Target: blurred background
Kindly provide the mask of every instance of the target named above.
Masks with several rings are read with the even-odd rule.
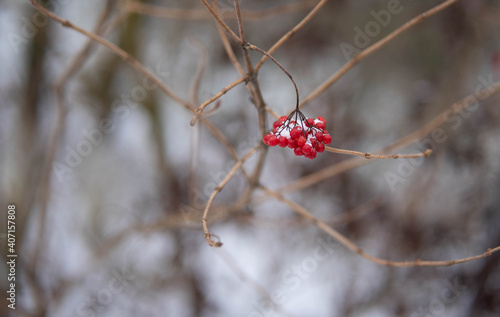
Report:
[[[1,315],[20,316],[389,316],[500,316],[500,255],[450,267],[394,268],[380,266],[352,253],[282,203],[254,189],[244,204],[239,203],[248,190],[248,179],[239,171],[214,201],[208,227],[224,244],[222,248],[208,247],[201,226],[202,211],[212,191],[235,164],[234,156],[204,125],[189,126],[192,115],[108,49],[87,43],[89,39],[42,16],[25,0],[1,0],[0,5],[0,176],[2,254],[7,254],[6,215],[8,204],[16,204],[16,311],[10,310],[2,297]],[[441,127],[398,153],[417,153],[432,147],[433,155],[425,159],[364,161],[361,167],[344,169],[311,183],[300,182],[306,177],[325,174],[352,157],[324,152],[314,160],[294,156],[290,149],[269,148],[259,182],[302,206],[359,245],[370,254],[392,260],[448,260],[480,254],[500,244],[500,96],[494,96],[447,118]],[[412,28],[351,69],[341,80],[303,108],[306,117],[325,116],[335,147],[373,153],[423,126],[457,101],[500,79],[500,1],[476,1],[462,0]],[[215,23],[200,1],[103,1],[51,0],[43,5],[81,28],[97,32],[135,57],[180,97],[197,106],[240,77],[223,48]],[[293,75],[302,96],[306,96],[348,61],[350,57],[441,1],[384,0],[380,1],[330,1],[273,56]],[[318,1],[241,0],[247,41],[266,50],[307,15]],[[221,97],[219,107],[210,106],[208,121],[218,128],[240,157],[260,141],[258,114],[243,83]],[[279,115],[286,115],[295,105],[294,87],[284,73],[269,61],[263,65],[258,78],[266,105]],[[225,21],[236,31],[231,0],[218,2]],[[0,263],[2,295],[8,290],[6,260]],[[256,168],[257,154],[243,165],[249,174]],[[232,41],[238,60],[243,61],[239,47]],[[250,52],[254,63],[260,59],[260,52]],[[200,79],[199,89],[192,90],[196,78]],[[206,60],[205,73],[197,75]],[[275,120],[269,115],[268,128]]]

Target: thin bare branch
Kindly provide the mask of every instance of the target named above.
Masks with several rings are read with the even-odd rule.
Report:
[[[242,166],[246,160],[250,158],[261,146],[261,144],[259,144],[254,147],[238,161],[225,177],[218,185],[214,190],[210,196],[207,203],[203,214],[202,223],[204,231],[204,236],[209,245],[212,246],[218,247],[222,245],[221,243],[216,241],[212,240],[211,235],[208,230],[207,219],[210,208],[215,198],[222,190],[236,173]]]
[[[234,0],[234,4],[238,27],[241,43],[246,43],[246,41],[243,24],[240,7],[239,6],[239,2],[238,0]]]
[[[73,75],[80,69],[84,62],[84,61],[88,59],[88,55],[95,41],[89,39],[83,48],[75,57],[68,68],[67,67],[65,71],[62,76],[60,76],[55,85],[56,91],[61,91],[63,87],[70,78]],[[99,18],[95,28],[94,27],[93,33],[100,35],[101,34],[107,33],[114,28],[107,28],[104,31],[104,24],[112,9],[112,4],[116,1],[112,1],[107,3],[109,4],[107,5]],[[117,19],[117,20],[121,20],[121,17]]]
[[[348,71],[362,60],[376,51],[403,33],[414,26],[458,1],[456,0],[448,0],[417,16],[383,38],[356,55],[330,77],[321,84],[312,92],[301,101],[300,108],[301,108],[316,98],[342,77]]]
[[[220,92],[204,102],[204,103],[197,108],[190,123],[192,127],[200,117],[202,115],[201,114],[206,107],[221,97],[229,91],[238,85],[244,82],[245,82],[246,78],[242,77],[223,88]]]
[[[248,49],[255,50],[261,53],[271,59],[291,80],[294,86],[296,94],[296,108],[298,108],[299,104],[299,93],[298,88],[293,78],[289,72],[272,56],[267,52],[254,45],[249,44],[247,45]]]
[[[242,42],[240,38],[233,32],[221,18],[217,13],[215,9],[205,0],[201,0],[202,2],[212,15],[217,21],[224,30],[238,43]]]
[[[497,94],[500,93],[500,81],[498,81],[466,97],[455,103],[432,119],[432,120],[417,130],[401,138],[392,144],[391,144],[380,151],[386,152],[393,151],[398,148],[401,148],[414,142],[421,139],[446,122],[446,120],[459,113],[467,107],[471,105],[470,101],[478,102],[488,99]]]
[[[268,50],[267,49],[268,54],[272,54],[279,48],[289,39],[308,23],[321,8],[325,5],[328,0],[321,0],[309,13],[306,17],[302,20],[293,28],[289,31],[282,37]],[[263,63],[267,60],[268,56],[263,56],[260,60],[255,67],[255,71],[258,72],[261,67],[262,67]]]
[[[253,102],[258,112],[259,127],[261,139],[265,135],[267,123],[267,113],[265,109],[265,104],[257,77],[249,54],[248,43],[246,42],[241,13],[238,0],[234,0],[235,12],[237,17],[238,25],[241,41],[240,43],[247,71],[247,87],[252,97]],[[249,181],[251,184],[243,196],[246,202],[250,200],[251,194],[257,183],[263,170],[265,158],[267,154],[267,147],[263,147],[260,152],[254,171]]]
[[[115,53],[141,73],[146,75],[155,84],[171,98],[192,112],[192,106],[176,94],[168,87],[156,76],[150,72],[140,63],[128,53],[119,47],[94,33],[85,30],[75,25],[66,19],[64,19],[51,12],[39,4],[37,0],[30,0],[33,6],[39,10],[40,12],[63,25],[64,27],[68,27],[88,37],[106,47]]]
[[[144,67],[141,63],[136,60],[129,54],[120,48],[101,37],[91,32],[87,31],[60,17],[49,11],[42,6],[35,0],[30,0],[34,7],[38,9],[42,13],[46,15],[50,18],[62,24],[63,26],[71,28],[78,32],[103,45],[119,56],[133,67],[140,73],[142,74],[158,86],[162,91],[189,111],[194,113],[194,107],[188,102],[184,100],[176,94],[157,77]],[[229,153],[233,159],[238,160],[237,152],[227,139],[216,127],[203,117],[199,118],[210,132],[228,149]],[[249,176],[245,173],[244,173],[247,178]]]
[[[489,86],[477,92],[466,97],[450,106],[448,109],[439,114],[427,124],[415,131],[401,138],[392,144],[378,151],[377,154],[382,154],[406,147],[412,143],[423,138],[445,122],[451,116],[458,113],[466,107],[472,99],[479,101],[485,100],[499,93],[500,93],[500,81],[493,83]],[[281,188],[278,192],[285,193],[299,190],[317,183],[351,169],[367,164],[372,161],[356,158],[351,158],[331,166],[315,173],[306,176]]]
[[[217,27],[219,34],[225,50],[230,60],[234,66],[238,71],[242,77],[246,77],[246,74],[242,66],[239,61],[238,61],[226,35],[223,28],[221,27],[219,23],[215,23]],[[212,4],[215,9],[217,14],[217,0],[213,0]]]
[[[256,91],[261,89],[258,88],[258,83],[255,77],[255,73],[252,62],[250,58],[249,51],[248,52],[249,46],[246,40],[241,13],[238,0],[234,0],[234,4],[237,20],[239,33],[241,41],[240,43],[242,50],[244,60],[247,71],[247,78],[249,79],[249,83],[248,88],[253,96],[257,98],[257,102],[263,101],[260,95],[261,94]]]
[[[285,198],[279,193],[272,191],[265,187],[261,186],[261,189],[265,191],[266,193],[287,205],[300,215],[310,221],[316,226],[335,239],[344,246],[353,252],[358,254],[368,260],[381,265],[395,267],[402,267],[445,266],[449,266],[457,264],[464,263],[484,258],[489,256],[495,252],[500,251],[500,245],[483,253],[478,255],[453,260],[435,261],[423,261],[419,259],[411,261],[395,261],[379,258],[371,255],[367,253],[361,248],[349,239],[313,215],[305,208]]]
[[[325,151],[334,153],[350,155],[359,156],[363,157],[367,159],[406,159],[413,158],[426,157],[430,156],[432,151],[429,149],[421,153],[411,154],[373,154],[366,152],[361,152],[349,150],[340,149],[331,147],[325,147]]]

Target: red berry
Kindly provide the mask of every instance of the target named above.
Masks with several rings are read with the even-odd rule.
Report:
[[[271,136],[271,134],[266,134],[263,138],[263,140],[264,144],[268,145],[268,141]]]
[[[303,121],[302,119],[298,122],[291,120],[286,116],[282,116],[273,123],[273,130],[262,138],[265,145],[274,146],[278,145],[283,148],[286,147],[293,149],[295,155],[299,156],[303,156],[310,159],[316,158],[317,154],[325,151],[325,145],[332,143],[332,138],[326,130],[326,121],[323,117],[319,116],[315,119],[311,118],[304,118],[302,114]],[[285,135],[280,135],[282,131]]]
[[[326,124],[322,122],[318,122],[316,125],[317,128],[321,130],[324,130],[326,128]]]
[[[297,145],[298,147],[302,147],[304,146],[306,142],[306,138],[304,136],[300,136],[297,141]]]
[[[309,155],[311,153],[312,147],[310,145],[306,144],[305,144],[302,149],[302,151],[305,155]]]
[[[296,140],[300,137],[301,132],[301,128],[298,126],[295,127],[291,130],[290,135],[291,139]]]
[[[315,148],[318,142],[319,141],[315,138],[310,138],[311,146],[313,148]]]
[[[294,154],[297,156],[302,156],[303,154],[302,148],[300,147],[296,147],[294,150]]]
[[[283,136],[280,136],[279,139],[279,146],[282,147],[286,147],[288,142],[287,138]]]
[[[271,135],[269,139],[268,140],[268,144],[271,146],[276,146],[279,142],[275,135]]]
[[[315,134],[315,138],[316,137],[318,141],[322,142],[323,140],[323,134],[322,132],[318,132]]]
[[[332,142],[332,138],[329,134],[325,133],[323,136],[323,140],[324,144],[328,145],[329,144]]]
[[[319,154],[320,153],[324,152],[325,149],[325,145],[323,143],[319,142],[318,143],[316,146],[316,150]]]
[[[316,158],[316,154],[317,155],[315,150],[313,149],[311,149],[311,151],[308,156],[309,159],[313,159]]]

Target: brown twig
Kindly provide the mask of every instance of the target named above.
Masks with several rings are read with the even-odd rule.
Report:
[[[198,97],[198,93],[201,83],[201,79],[205,69],[206,69],[208,62],[208,53],[205,46],[198,40],[194,40],[193,45],[199,50],[200,60],[201,62],[198,69],[193,81],[191,89],[191,101],[194,105],[199,103]],[[211,128],[213,135],[220,135],[218,139],[223,143],[232,155],[237,162],[238,157],[235,149],[225,137],[221,134],[218,133],[220,132],[214,127]],[[201,127],[199,126],[194,128],[199,130],[194,132],[197,136],[197,140],[199,140],[199,135]],[[193,172],[192,176],[194,177],[196,169],[197,163],[193,162],[192,166],[193,168]],[[249,178],[247,171],[242,167],[242,172],[247,179]],[[220,105],[220,101],[211,110],[215,112]],[[197,155],[197,145],[193,150],[193,156],[196,157]],[[203,112],[204,117],[211,114],[211,112]],[[208,121],[205,121],[205,125],[209,125],[212,126]],[[189,187],[193,189],[194,185]]]
[[[236,173],[242,166],[244,162],[252,156],[261,146],[259,143],[258,145],[254,147],[246,154],[239,160],[237,162],[222,181],[218,184],[210,196],[208,200],[205,208],[203,214],[202,223],[204,231],[204,236],[209,245],[218,247],[222,245],[222,244],[211,239],[211,235],[208,230],[207,219],[210,208],[215,198],[222,190]]]
[[[199,117],[206,107],[212,103],[217,100],[233,88],[242,83],[247,79],[246,74],[243,68],[236,58],[225,33],[222,27],[219,23],[216,23],[217,28],[224,47],[229,58],[242,77],[236,81],[230,84],[224,88],[217,94],[211,98],[207,100],[201,105],[197,108],[192,119],[190,123],[191,126],[194,126]],[[213,7],[216,15],[218,14],[217,9],[217,0],[213,0]]]
[[[259,85],[255,78],[252,64],[248,54],[248,50],[245,48],[244,33],[239,5],[237,1],[235,1],[236,12],[241,39],[222,21],[216,10],[210,6],[206,0],[202,0],[203,3],[214,17],[219,24],[227,33],[231,35],[233,39],[242,45],[243,53],[247,68],[247,75],[234,82],[228,86],[222,89],[222,91],[202,104],[195,112],[190,124],[194,125],[205,107],[219,98],[233,88],[244,81],[247,81],[247,86],[253,98],[259,114],[259,123],[261,138],[266,132],[266,115],[265,104],[263,100]],[[261,152],[254,173],[250,179],[251,188],[256,183],[262,170],[265,156],[267,152],[267,148],[264,148]],[[246,197],[249,196],[250,191],[247,191]],[[213,4],[217,4],[215,0]]]
[[[225,87],[218,93],[212,97],[201,104],[195,111],[190,123],[191,126],[194,126],[199,118],[201,117],[201,114],[205,108],[228,92],[235,87],[244,82],[245,82],[246,78],[247,77],[242,77],[237,80],[233,82]]]
[[[432,151],[429,149],[421,153],[411,154],[373,154],[366,152],[361,152],[349,150],[340,149],[331,147],[325,147],[325,151],[334,153],[350,155],[359,156],[363,157],[367,159],[407,159],[412,158],[427,157],[431,155]]]
[[[271,59],[291,80],[294,86],[296,94],[296,109],[298,109],[299,105],[299,93],[298,88],[293,78],[289,72],[272,56],[267,52],[254,45],[249,44],[247,45],[248,49],[255,50],[261,53]]]
[[[500,81],[497,81],[477,92],[466,97],[455,103],[451,106],[437,115],[429,122],[417,130],[403,137],[381,150],[385,152],[392,151],[398,148],[401,148],[416,141],[421,139],[446,122],[446,120],[457,114],[470,105],[468,101],[475,100],[478,102],[485,100],[499,93],[500,93]]]
[[[192,106],[176,94],[168,87],[155,75],[148,71],[145,67],[129,54],[116,45],[93,33],[79,27],[68,20],[60,17],[40,5],[37,0],[29,0],[35,8],[37,8],[40,12],[63,25],[64,27],[68,27],[88,37],[106,47],[115,53],[128,63],[138,71],[146,76],[171,98],[192,112]]]
[[[216,20],[225,31],[238,43],[241,43],[242,41],[227,25],[221,18],[216,11],[206,0],[201,0],[202,2]]]
[[[246,74],[242,66],[239,61],[238,61],[226,35],[224,31],[224,30],[219,23],[215,23],[217,27],[223,46],[230,60],[234,66],[238,71],[242,77],[246,77]],[[213,0],[213,6],[215,9],[216,13],[218,13],[216,7],[217,9],[217,0]]]
[[[239,1],[237,0],[233,0],[234,4],[237,21],[238,27],[241,43],[242,44],[246,43],[246,41],[243,24],[240,7],[239,6]]]
[[[358,254],[368,260],[381,265],[396,267],[401,267],[444,266],[449,266],[457,264],[464,263],[484,258],[489,256],[495,252],[500,251],[500,245],[483,253],[478,255],[454,260],[434,261],[423,261],[418,259],[413,261],[395,261],[379,258],[371,255],[367,253],[361,248],[349,239],[313,215],[305,208],[285,198],[279,193],[273,191],[261,185],[261,189],[265,191],[266,193],[287,205],[300,215],[310,221],[316,226],[335,239],[344,246],[353,252]]]
[[[255,101],[259,103],[263,101],[260,93],[256,91],[260,89],[258,83],[256,79],[255,73],[252,62],[250,58],[249,51],[248,52],[249,46],[246,40],[241,13],[238,0],[234,0],[234,4],[238,27],[240,38],[240,43],[246,68],[247,69],[248,87],[253,96]]]
[[[417,16],[400,27],[383,38],[356,55],[330,77],[321,84],[312,92],[301,101],[300,108],[301,108],[316,98],[337,81],[348,71],[362,60],[376,51],[412,27],[446,8],[456,2],[458,0],[448,0]]]
[[[250,57],[245,35],[241,13],[238,0],[234,0],[235,11],[237,18],[239,32],[241,41],[239,43],[241,47],[246,67],[247,79],[247,87],[252,97],[253,101],[258,113],[258,118],[260,134],[261,139],[266,134],[267,124],[267,113],[265,109],[265,104],[257,77],[257,73],[255,71]],[[250,185],[243,197],[247,201],[249,201],[251,194],[257,183],[264,167],[264,163],[267,152],[267,147],[263,147],[260,152],[254,171],[249,181]]]
[[[62,24],[63,26],[71,28],[78,32],[103,45],[122,58],[126,62],[150,80],[172,99],[181,105],[190,112],[194,113],[194,109],[192,105],[177,95],[156,76],[149,71],[140,63],[129,54],[120,48],[101,37],[91,32],[87,31],[60,17],[49,11],[42,6],[35,0],[30,0],[34,7],[38,9],[42,13],[46,15],[50,18]],[[214,136],[228,149],[230,154],[233,159],[238,160],[237,152],[224,135],[212,124],[202,117],[201,121]]]
[[[267,49],[268,54],[272,54],[280,47],[289,39],[309,22],[320,9],[325,5],[328,0],[321,0],[306,16],[303,20],[302,20],[293,28],[289,31],[282,37],[268,50]],[[262,66],[265,61],[267,60],[268,56],[264,55],[260,60],[255,67],[255,71],[258,72]]]

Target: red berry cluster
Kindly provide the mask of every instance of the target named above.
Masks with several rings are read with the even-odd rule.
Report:
[[[325,151],[325,145],[331,144],[332,138],[326,130],[326,120],[322,117],[318,115],[317,119],[307,118],[299,112],[300,117],[292,113],[289,117],[283,116],[273,123],[273,131],[263,137],[263,141],[266,145],[273,146],[288,147],[294,150],[294,154],[298,156],[304,156],[310,159],[314,159],[317,154]]]

